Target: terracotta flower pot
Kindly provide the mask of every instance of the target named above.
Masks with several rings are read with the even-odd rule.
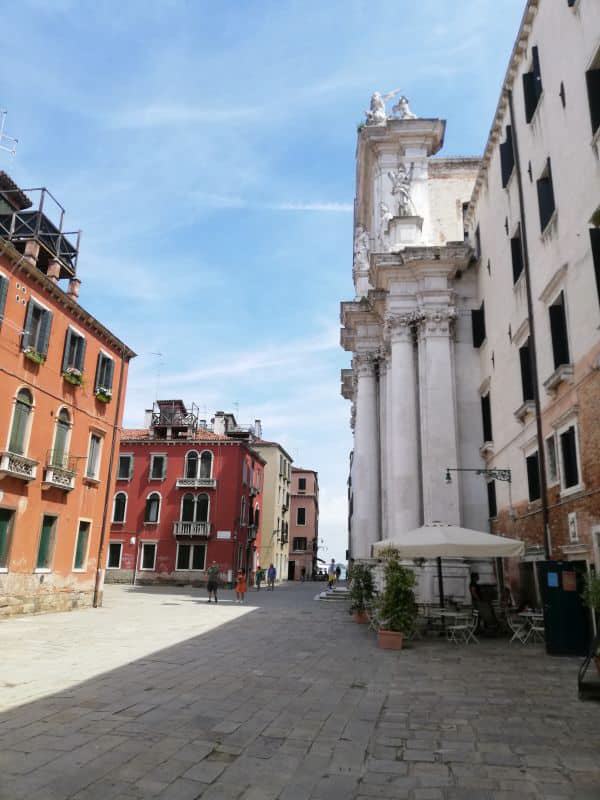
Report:
[[[385,630],[380,629],[378,632],[378,646],[383,649],[401,650],[403,641],[403,633],[395,631]]]
[[[365,610],[361,611],[353,611],[353,620],[359,624],[366,624],[370,621],[367,614]]]

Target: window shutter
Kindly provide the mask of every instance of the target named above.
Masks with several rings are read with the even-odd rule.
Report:
[[[488,506],[489,512],[489,517],[493,518],[497,516],[497,505],[496,492],[495,481],[493,480],[487,483]]]
[[[511,238],[511,250],[513,274],[513,283],[516,283],[523,270],[523,261],[521,243],[520,230],[518,234]]]
[[[564,364],[570,364],[570,359],[567,336],[566,318],[564,307],[564,295],[561,291],[560,301],[549,307],[549,311],[552,343],[555,369]]]
[[[62,365],[62,372],[65,372],[69,366],[75,366],[70,364],[69,363],[69,357],[73,332],[70,328],[68,328],[65,339],[64,351]]]
[[[114,366],[114,362],[111,358],[107,358],[106,371],[105,369],[106,375],[106,383],[104,388],[112,390],[113,382]]]
[[[571,427],[560,435],[563,465],[563,476],[564,488],[569,488],[578,484],[579,480],[575,434],[575,427]]]
[[[599,302],[600,304],[600,227],[590,228],[591,248],[595,274],[597,293]]]
[[[77,358],[77,362],[75,366],[82,372],[84,371],[84,367],[86,348],[87,341],[84,337],[78,337]]]
[[[534,400],[534,392],[533,377],[531,365],[530,342],[528,338],[527,343],[519,349],[523,398],[524,402]]]
[[[514,156],[512,136],[512,126],[508,125],[506,128],[506,141],[500,145],[500,157],[501,165],[502,187],[506,187],[512,174],[514,167]]]
[[[129,479],[131,479],[133,475],[134,461],[134,457],[130,455],[128,459],[129,463],[128,470],[128,475]]]
[[[555,210],[555,203],[550,158],[548,158],[544,176],[537,181],[537,188],[540,223],[542,233],[548,224]]]
[[[41,321],[38,345],[38,351],[40,354],[47,355],[53,315],[51,311],[44,310]]]
[[[529,500],[532,501],[539,499],[541,495],[540,486],[539,463],[538,454],[536,451],[535,453],[527,457],[526,461],[528,482]]]
[[[22,350],[24,350],[31,345],[31,329],[35,304],[33,300],[29,300],[27,308],[22,336],[22,343],[21,341]]]
[[[594,135],[600,126],[600,67],[586,72],[586,78],[592,128]]]
[[[490,394],[489,393],[481,398],[482,426],[483,428],[483,438],[484,442],[494,441],[493,440]]]
[[[486,338],[485,315],[484,303],[482,302],[480,309],[473,309],[471,312],[472,320],[472,324],[473,346],[478,349]]]
[[[4,318],[5,308],[9,282],[6,276],[0,275],[0,325]]]

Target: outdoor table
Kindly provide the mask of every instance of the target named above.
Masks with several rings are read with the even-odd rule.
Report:
[[[539,627],[539,623],[543,623],[544,616],[542,612],[536,611],[525,611],[519,613],[518,616],[524,619],[528,627],[526,633],[525,637],[522,643],[524,644],[528,642],[532,635],[534,627]]]

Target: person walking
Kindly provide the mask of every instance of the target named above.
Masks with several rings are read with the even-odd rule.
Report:
[[[256,571],[255,577],[256,591],[260,591],[261,584],[264,579],[264,570],[259,566]]]
[[[275,582],[276,576],[276,569],[272,562],[268,568],[267,575],[267,579],[268,587],[272,592],[274,589]]]
[[[304,566],[302,566],[301,573],[301,582],[305,582],[306,580],[306,567]]]
[[[243,603],[247,589],[247,582],[246,575],[244,571],[240,569],[237,573],[235,586],[236,598],[236,603]]]
[[[334,585],[336,577],[336,567],[335,560],[333,557],[328,567],[328,583],[329,589],[332,589]]]
[[[208,603],[211,602],[212,597],[214,597],[214,602],[218,603],[217,592],[219,584],[219,580],[220,568],[216,561],[213,561],[207,572],[207,579]]]

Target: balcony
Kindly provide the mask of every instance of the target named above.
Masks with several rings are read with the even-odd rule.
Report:
[[[8,451],[2,451],[0,454],[0,479],[7,476],[23,480],[27,482],[35,480],[37,473],[37,467],[39,462],[28,458],[24,456],[15,454]]]
[[[67,492],[73,490],[75,485],[76,465],[76,459],[70,458],[63,453],[50,451],[47,455],[46,465],[44,469],[44,478],[42,484],[44,488],[57,488]]]
[[[210,531],[210,522],[198,522],[176,521],[173,524],[173,533],[174,537],[180,536],[208,538]]]
[[[212,478],[204,478],[200,477],[192,478],[183,477],[177,479],[176,484],[177,488],[189,489],[210,488],[216,488],[216,479]]]

